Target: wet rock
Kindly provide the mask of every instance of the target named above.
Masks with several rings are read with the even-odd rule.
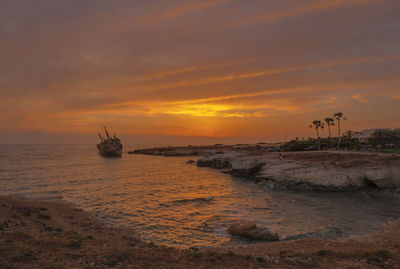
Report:
[[[254,240],[279,241],[279,237],[278,234],[270,232],[267,228],[258,226],[258,225],[251,222],[236,222],[238,223],[234,223],[229,227],[228,231],[233,235],[234,235]]]
[[[262,161],[255,158],[236,158],[231,161],[231,169],[230,173],[235,176],[249,178],[253,178],[257,175],[261,168],[261,167],[266,163]]]
[[[282,239],[282,241],[293,240],[297,240],[307,238],[315,238],[330,239],[332,240],[341,238],[344,234],[341,230],[340,228],[332,227],[328,228],[324,229],[326,230],[317,230],[312,232],[301,234],[294,235],[286,237],[287,238]]]
[[[166,156],[197,156],[198,154],[198,152],[194,150],[186,150],[179,149],[175,150],[165,151],[163,155]]]
[[[228,168],[228,169],[232,167],[232,165],[231,160],[237,155],[234,153],[228,153],[224,154],[214,154],[198,160],[197,162],[197,166],[200,167],[210,167],[218,169],[224,169]]]
[[[231,165],[229,161],[221,158],[222,159],[214,158],[216,159],[208,160],[204,160],[204,159],[197,161],[197,166],[200,167],[210,167],[214,168],[219,169],[231,168]]]

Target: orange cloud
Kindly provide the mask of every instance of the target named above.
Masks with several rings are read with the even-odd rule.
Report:
[[[365,115],[359,122],[367,122],[372,128],[383,119],[398,124],[399,109],[392,104],[400,100],[398,66],[398,28],[392,27],[396,22],[396,1],[368,0],[241,1],[237,0],[140,1],[101,1],[89,4],[82,9],[68,2],[48,1],[47,7],[31,4],[31,0],[20,0],[27,5],[12,0],[0,12],[5,34],[1,42],[0,114],[1,128],[54,131],[95,131],[104,124],[116,125],[117,132],[158,134],[225,135],[262,135],[289,129],[296,133],[307,127],[310,119],[319,118],[340,110],[346,113],[355,123],[357,115]],[[380,113],[371,113],[371,105],[376,106]],[[231,25],[238,21],[246,26]]]
[[[359,5],[363,5],[382,1],[380,0],[328,0],[326,1],[322,1],[308,5],[304,6],[300,6],[293,9],[279,11],[275,13],[270,14],[260,17],[253,18],[245,20],[238,22],[242,25],[256,23],[272,21],[288,18],[290,17],[304,15],[309,13],[322,12],[329,9],[338,8],[344,6]]]
[[[400,90],[395,89],[397,90],[388,90],[379,92],[378,95],[385,96],[383,97],[391,98],[396,100],[400,100],[400,94],[399,96]]]
[[[226,74],[227,75],[214,76],[198,78],[194,78],[185,80],[181,80],[177,82],[168,83],[164,83],[161,85],[155,87],[158,89],[165,89],[181,87],[185,87],[215,83],[225,82],[229,81],[245,79],[267,76],[275,75],[283,73],[320,68],[338,67],[339,66],[357,64],[366,64],[376,62],[382,62],[387,60],[391,60],[391,61],[400,59],[400,55],[392,55],[388,56],[367,57],[361,58],[355,58],[329,62],[316,63],[278,69],[272,69],[262,70],[254,72],[248,73]]]
[[[157,13],[154,15],[149,15],[138,18],[135,22],[152,22],[157,21],[163,19],[169,19],[188,14],[193,12],[202,11],[206,10],[215,6],[221,5],[238,0],[209,0],[205,1],[188,2],[174,7],[165,11]]]
[[[362,103],[368,103],[368,100],[362,97],[364,96],[360,94],[355,94],[351,96],[353,97],[352,98]]]

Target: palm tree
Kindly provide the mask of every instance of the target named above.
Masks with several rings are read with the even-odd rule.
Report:
[[[340,142],[341,138],[340,131],[340,123],[342,119],[345,120],[347,120],[347,118],[343,117],[343,113],[341,112],[336,112],[338,113],[334,113],[333,117],[335,118],[338,124],[338,150],[340,150]]]
[[[334,119],[330,117],[326,117],[324,120],[328,127],[329,133],[329,137],[331,148],[333,148],[332,140],[331,135],[331,131],[330,126],[334,126],[334,121],[335,121]]]
[[[314,120],[310,126],[308,127],[312,128],[315,127],[317,135],[318,146],[318,150],[320,150],[320,138],[318,129],[320,128],[323,129],[324,127],[324,123],[323,123],[319,120]]]

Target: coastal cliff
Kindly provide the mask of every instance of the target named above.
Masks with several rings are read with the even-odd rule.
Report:
[[[282,161],[278,153],[248,153],[233,151],[222,154],[215,154],[202,158],[197,161],[197,166],[202,167],[210,167],[218,169],[224,169],[224,172],[229,173],[235,176],[246,178],[250,178],[274,188],[300,189],[303,190],[324,190],[328,191],[349,190],[369,188],[384,189],[400,189],[400,156],[396,154],[371,154],[332,152],[312,152],[286,153],[282,155]]]

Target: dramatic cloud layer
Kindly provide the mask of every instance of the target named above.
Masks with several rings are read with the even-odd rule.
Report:
[[[1,130],[14,133],[29,131],[51,132],[94,133],[104,124],[120,133],[146,135],[228,136],[263,137],[267,140],[282,140],[285,133],[288,137],[313,135],[308,123],[342,110],[348,117],[345,128],[354,130],[377,127],[400,127],[400,2],[396,0],[287,0],[275,1],[253,0],[192,0],[188,1],[166,0],[152,1],[102,0],[38,1],[22,0],[16,1],[0,0],[0,112]]]

